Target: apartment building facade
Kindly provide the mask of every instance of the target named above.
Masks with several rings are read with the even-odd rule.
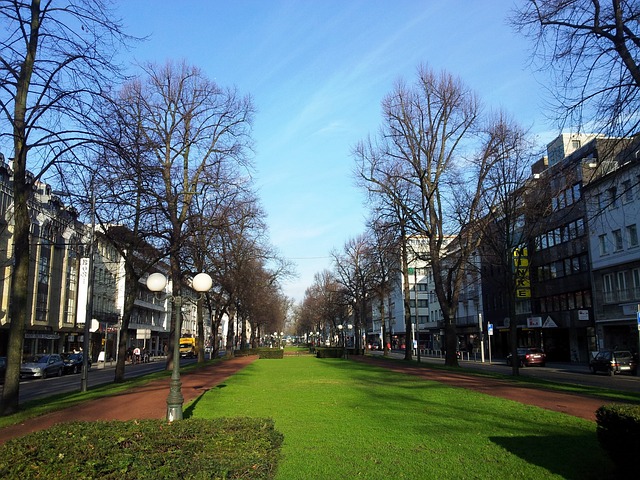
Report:
[[[640,246],[638,234],[640,223],[640,143],[635,141],[617,157],[611,165],[606,165],[598,171],[591,182],[585,187],[584,194],[589,222],[589,237],[591,257],[591,272],[595,329],[598,349],[614,347],[638,351],[638,335],[640,327],[637,316],[640,309]]]

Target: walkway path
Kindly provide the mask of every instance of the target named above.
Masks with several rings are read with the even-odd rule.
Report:
[[[17,437],[36,431],[46,429],[55,424],[75,421],[118,420],[124,421],[136,419],[160,419],[166,417],[167,409],[166,401],[169,391],[169,378],[163,378],[112,396],[85,402],[75,406],[37,417],[26,420],[22,423],[0,429],[0,444]],[[181,375],[182,391],[185,406],[211,388],[219,384],[257,359],[257,356],[244,356],[234,358],[213,364]]]
[[[75,406],[55,412],[26,420],[19,424],[0,429],[0,444],[28,433],[49,428],[55,424],[74,421],[122,420],[165,418],[169,378],[154,381],[126,392],[97,400],[91,400]],[[393,362],[369,356],[351,356],[351,360],[369,363],[393,370],[416,375],[429,380],[437,381],[544,408],[595,421],[595,410],[606,402],[601,399],[532,388],[515,386],[509,382],[421,367],[413,363]],[[219,384],[257,359],[256,356],[233,358],[181,375],[182,389],[185,405],[194,400],[209,389]]]
[[[589,420],[595,421],[595,411],[601,406],[610,402],[599,398],[582,395],[566,393],[525,386],[517,386],[506,380],[500,380],[454,372],[425,368],[412,362],[394,362],[372,356],[354,356],[349,358],[380,366],[395,371],[412,374],[423,378],[477,391],[487,394],[575,416]]]

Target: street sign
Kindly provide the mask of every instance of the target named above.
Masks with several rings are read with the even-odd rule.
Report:
[[[487,326],[488,335],[491,336],[493,335],[493,324],[489,323]],[[640,324],[640,319],[639,321],[639,326]]]

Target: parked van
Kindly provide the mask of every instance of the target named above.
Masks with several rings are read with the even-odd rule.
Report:
[[[196,345],[196,338],[180,338],[179,344],[180,356],[184,358],[194,358],[197,356]]]

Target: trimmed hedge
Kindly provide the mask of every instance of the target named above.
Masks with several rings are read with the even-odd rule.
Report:
[[[637,456],[640,451],[640,405],[603,405],[596,411],[597,431],[597,437],[600,444],[614,462],[620,474],[637,473]]]
[[[340,347],[316,347],[316,358],[340,358],[344,357],[344,348]]]
[[[259,353],[259,349],[257,348],[247,348],[249,349],[235,350],[234,351],[234,357],[241,357],[245,356],[258,355]]]
[[[258,349],[259,359],[280,359],[284,358],[284,350],[279,348],[275,349],[269,348],[262,348]]]
[[[13,479],[73,479],[78,478],[167,480],[172,479],[274,479],[283,438],[275,429],[272,419],[225,418],[215,420],[187,419],[169,423],[163,420],[151,420],[120,422],[78,422],[62,424],[9,441],[0,447],[0,478]]]
[[[341,347],[316,347],[316,358],[341,358],[345,357],[345,348]],[[364,349],[358,349],[351,347],[347,347],[346,352],[347,356],[356,355],[364,355]]]

